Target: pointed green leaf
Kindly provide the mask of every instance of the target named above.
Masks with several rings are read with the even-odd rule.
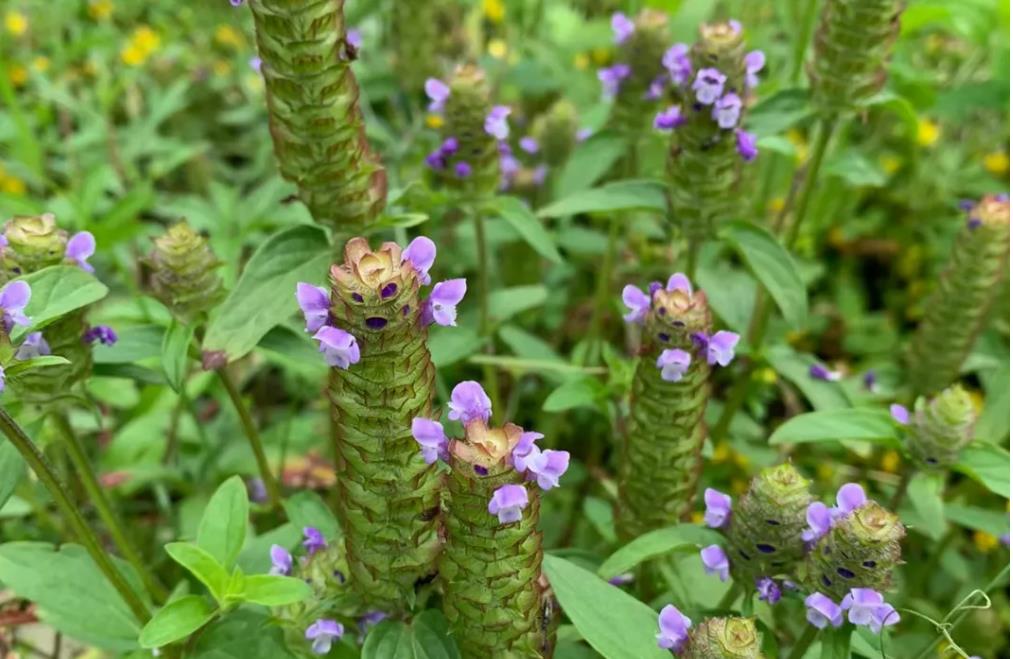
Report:
[[[796,329],[801,329],[806,322],[807,310],[807,293],[792,256],[768,231],[754,224],[743,222],[732,222],[722,228],[721,235],[742,257],[750,269],[772,298],[787,321]]]
[[[403,622],[389,620],[382,622],[371,629],[362,648],[361,659],[460,659],[461,655],[449,632],[447,622],[438,610],[427,610],[415,617],[410,625]]]
[[[246,488],[241,478],[235,475],[226,480],[216,491],[207,505],[199,525],[197,535],[197,544],[213,556],[227,572],[232,568],[245,540],[249,513],[249,503]]]
[[[162,368],[168,382],[174,391],[179,393],[182,389],[186,376],[189,359],[188,351],[194,332],[194,326],[190,324],[181,324],[174,319],[163,337],[161,353]]]
[[[138,643],[145,648],[157,648],[185,638],[208,622],[215,614],[215,609],[204,597],[191,595],[174,600],[159,610],[143,628]]]
[[[225,594],[229,581],[229,575],[219,562],[206,550],[192,543],[182,542],[175,542],[165,545],[165,550],[171,558],[186,569],[196,578],[207,587],[216,600],[221,600]]]
[[[647,560],[674,552],[695,551],[702,546],[721,542],[721,536],[717,531],[692,524],[681,524],[674,526],[655,530],[642,535],[619,549],[606,559],[598,569],[597,574],[604,579],[609,579],[628,571]]]
[[[769,439],[769,444],[793,444],[850,440],[863,441],[893,448],[900,448],[901,444],[896,424],[887,410],[872,408],[854,408],[852,409],[832,409],[802,414],[791,418],[776,429]]]
[[[499,196],[490,206],[489,211],[501,217],[539,254],[553,263],[559,264],[563,261],[552,236],[525,203],[518,198],[506,196]]]
[[[961,454],[961,458],[955,468],[973,478],[993,492],[1008,499],[1010,495],[1010,452],[991,444],[976,442],[964,449]]]
[[[31,325],[27,327],[17,326],[12,333],[12,337],[16,339],[28,331],[39,330],[60,317],[104,298],[108,292],[108,288],[94,277],[77,266],[57,265],[42,269],[19,278],[30,285],[32,292],[30,300],[24,311],[31,321]]]
[[[585,213],[603,213],[640,210],[665,213],[667,209],[667,201],[664,183],[652,180],[624,180],[615,182],[596,188],[578,191],[539,210],[536,215],[541,218],[562,217]]]
[[[306,582],[301,579],[277,575],[250,575],[245,577],[242,589],[239,594],[239,598],[245,601],[268,606],[282,606],[302,601],[312,595],[312,590]]]

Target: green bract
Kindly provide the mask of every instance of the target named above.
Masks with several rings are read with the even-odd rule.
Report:
[[[972,441],[976,415],[970,395],[959,384],[944,390],[931,400],[919,399],[916,404],[907,433],[907,445],[912,454],[922,463],[930,467],[949,466],[956,462],[962,448]]]
[[[661,61],[669,42],[668,16],[663,12],[645,9],[635,17],[633,33],[617,47],[616,61],[629,67],[629,74],[621,83],[613,103],[609,122],[609,126],[636,139],[649,129],[649,121],[658,102],[647,97],[647,92],[654,81],[665,74]]]
[[[761,659],[765,656],[761,652],[761,636],[757,630],[753,618],[708,618],[695,625],[690,629],[688,638],[678,654],[684,659]]]
[[[499,155],[496,139],[485,130],[486,119],[492,109],[489,86],[484,72],[478,67],[471,65],[462,65],[457,68],[449,81],[450,96],[446,101],[444,112],[444,122],[441,133],[444,139],[454,138],[458,146],[452,158],[448,158],[448,165],[438,172],[442,180],[446,183],[462,190],[466,198],[483,199],[494,193],[500,182]],[[455,171],[453,163],[466,162],[471,171],[469,175],[462,177]]]
[[[214,307],[223,295],[222,281],[215,271],[222,264],[215,256],[204,238],[183,221],[172,226],[161,236],[154,241],[154,248],[146,261],[152,272],[149,284],[153,294],[181,321],[192,322]]]

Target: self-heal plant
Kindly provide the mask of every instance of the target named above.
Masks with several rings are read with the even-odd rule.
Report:
[[[907,448],[920,465],[931,469],[949,466],[958,461],[961,450],[972,441],[977,417],[971,397],[963,387],[954,384],[930,399],[920,398],[916,401],[913,415],[901,405],[891,405],[891,413],[898,423],[905,426]]]
[[[671,650],[680,659],[759,659],[763,656],[761,650],[762,637],[757,630],[753,619],[737,617],[721,618],[707,618],[694,625],[691,620],[673,605],[669,604],[662,609],[658,621],[659,631],[656,637],[659,648]]]
[[[632,19],[623,16],[620,30],[616,30],[615,17],[613,23],[617,45],[614,63],[598,71],[604,97],[613,100],[608,126],[637,141],[646,133],[648,120],[652,116],[658,101],[663,96],[668,76],[661,62],[669,39],[668,16],[662,12],[646,9],[640,12]]]

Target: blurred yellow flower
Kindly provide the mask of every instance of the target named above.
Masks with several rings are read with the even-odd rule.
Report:
[[[977,413],[981,412],[984,406],[984,397],[981,391],[977,390],[969,390],[968,394],[971,401],[972,405]]]
[[[973,541],[978,550],[982,552],[988,552],[994,550],[999,544],[999,539],[995,536],[982,531],[975,531],[973,535]]]
[[[723,462],[729,458],[730,452],[727,442],[722,442],[715,447],[712,458],[713,462]]]
[[[797,129],[791,129],[786,134],[786,138],[795,148],[796,161],[801,162],[805,160],[808,155],[808,144],[804,135]]]
[[[590,64],[590,60],[589,56],[585,53],[579,53],[574,56],[574,67],[579,70],[586,70]]]
[[[32,69],[38,72],[44,72],[48,70],[50,65],[50,59],[44,56],[38,56],[33,59],[32,64]]]
[[[134,30],[127,45],[121,51],[120,55],[123,62],[129,66],[141,66],[161,44],[160,36],[148,26],[142,25]]]
[[[218,58],[213,63],[212,68],[215,75],[221,77],[227,76],[232,70],[232,63],[224,59]]]
[[[25,67],[17,64],[13,64],[8,71],[9,78],[14,87],[21,87],[26,83],[28,78],[28,72]]]
[[[750,464],[750,459],[745,455],[739,452],[733,452],[732,455],[733,459],[737,466],[743,469],[747,469]]]
[[[26,185],[20,178],[8,174],[4,168],[0,165],[0,192],[15,196],[23,196],[26,190]]]
[[[883,470],[892,473],[896,473],[901,461],[901,458],[899,454],[896,450],[890,450],[882,456],[880,465]]]
[[[832,466],[824,462],[820,464],[817,468],[817,475],[819,480],[823,481],[827,481],[831,480],[834,475],[834,470]]]
[[[107,18],[112,14],[113,8],[113,4],[112,0],[90,0],[88,4],[88,13],[91,18],[95,20],[101,20]]]
[[[783,210],[786,203],[784,197],[773,197],[768,203],[768,211],[773,214],[779,213]]]
[[[608,62],[611,57],[611,49],[604,47],[596,47],[591,52],[591,59],[598,65],[602,65]]]
[[[28,21],[26,16],[19,12],[11,10],[6,13],[4,19],[5,30],[15,36],[21,36],[27,31],[28,25]]]
[[[691,517],[691,522],[694,524],[702,524],[704,520],[704,515],[702,511],[697,510],[692,512]]]
[[[983,159],[983,164],[986,170],[993,175],[1004,176],[1008,173],[1010,166],[1010,159],[1008,154],[1004,151],[995,151],[985,155]]]
[[[938,123],[926,118],[921,118],[918,122],[916,137],[916,142],[921,146],[926,147],[930,147],[934,145],[938,142],[941,133],[941,129]]]
[[[508,47],[505,40],[499,38],[490,40],[487,48],[489,55],[497,59],[502,59],[508,54]]]
[[[442,127],[444,123],[444,120],[442,116],[438,114],[427,114],[425,121],[427,126],[434,129],[438,129]]]
[[[731,483],[731,488],[734,494],[744,494],[748,489],[749,484],[748,481],[738,478],[740,479],[734,479]]]
[[[214,35],[215,42],[223,46],[235,48],[242,46],[243,42],[242,35],[234,28],[230,25],[226,24],[221,24],[216,29]]]
[[[484,0],[482,5],[484,15],[490,22],[497,23],[502,22],[505,16],[505,6],[503,0]]]
[[[892,154],[885,154],[879,157],[879,161],[881,168],[889,175],[893,174],[900,169],[902,162],[900,158]]]

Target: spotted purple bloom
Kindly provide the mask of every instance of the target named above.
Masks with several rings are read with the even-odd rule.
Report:
[[[509,126],[507,119],[511,112],[511,108],[503,105],[493,106],[485,119],[484,128],[486,133],[498,140],[505,140],[509,135]]]
[[[272,544],[270,548],[270,555],[272,566],[269,574],[286,576],[290,575],[293,563],[293,558],[290,552],[280,545]]]
[[[360,351],[357,341],[354,336],[344,330],[324,324],[312,337],[319,342],[319,351],[324,354],[325,361],[329,366],[347,369],[350,365],[360,362]]]
[[[669,131],[685,123],[686,119],[682,114],[680,106],[673,105],[656,114],[653,124],[654,128],[661,131]]]
[[[656,361],[656,366],[660,371],[661,379],[668,382],[676,382],[680,381],[688,370],[691,363],[691,356],[688,352],[676,348],[663,350]]]
[[[528,504],[528,496],[526,488],[522,485],[512,484],[506,484],[495,490],[488,506],[488,513],[497,516],[501,524],[513,523],[522,520],[522,511]]]
[[[344,633],[344,626],[335,620],[327,619],[318,619],[307,628],[304,637],[312,642],[312,650],[315,654],[324,655],[329,653],[334,641],[340,639]]]
[[[536,139],[530,136],[524,136],[519,142],[520,148],[527,153],[534,154],[539,151],[539,145]]]
[[[621,44],[627,40],[632,35],[635,30],[635,25],[633,21],[624,14],[620,12],[614,12],[611,18],[611,25],[614,37],[614,43]]]
[[[437,250],[434,242],[430,239],[424,236],[419,236],[412,240],[408,245],[402,254],[403,261],[409,262],[416,273],[420,283],[427,286],[431,280],[429,271],[435,261]]]
[[[631,285],[627,285],[623,288],[622,295],[623,302],[631,311],[624,315],[624,321],[631,323],[642,323],[651,307],[651,298],[636,286]]]
[[[450,95],[450,88],[441,80],[434,78],[430,78],[425,81],[424,88],[426,94],[430,101],[428,108],[429,112],[439,112],[443,110],[446,101]]]
[[[890,405],[889,410],[892,417],[895,421],[902,425],[908,425],[910,421],[910,415],[909,411],[904,405],[894,403]]]
[[[729,577],[729,572],[730,566],[727,556],[722,548],[717,543],[701,549],[700,554],[706,574],[717,575],[721,581],[726,581]]]
[[[744,161],[749,162],[755,159],[758,154],[757,139],[753,133],[740,129],[735,129],[736,144],[736,148],[740,156]]]
[[[30,320],[24,313],[24,309],[31,299],[31,288],[25,281],[13,281],[6,284],[0,291],[0,312],[2,312],[2,322],[4,331],[9,333],[14,325],[30,325]]]
[[[843,615],[840,607],[831,599],[827,596],[816,591],[805,599],[807,621],[814,626],[820,629],[824,629],[828,626],[839,627],[843,624]]]
[[[766,602],[771,605],[776,604],[781,598],[782,594],[780,586],[772,579],[768,577],[756,578],[756,588],[759,595],[759,599]]]
[[[112,346],[118,341],[118,335],[110,326],[104,325],[97,325],[88,329],[81,339],[87,344],[92,344],[97,341],[103,345]]]
[[[706,68],[698,71],[692,86],[692,89],[698,102],[704,105],[710,105],[714,103],[721,97],[727,77],[717,69],[713,68]]]
[[[467,291],[467,284],[465,278],[448,280],[435,284],[429,297],[426,301],[422,311],[422,322],[426,325],[434,323],[444,326],[456,326],[456,305],[462,301]]]
[[[618,94],[621,83],[630,75],[631,71],[629,65],[620,63],[615,65],[598,70],[598,77],[602,85],[603,98],[613,98]]]
[[[706,488],[704,497],[706,508],[704,519],[706,525],[711,528],[721,528],[726,524],[731,514],[732,508],[732,497],[713,488]]]
[[[86,261],[95,253],[96,245],[94,237],[89,231],[81,231],[72,236],[67,243],[65,254],[66,258],[72,261],[84,270],[88,272],[94,272],[94,268]]]
[[[457,177],[462,179],[470,177],[472,173],[472,168],[470,164],[464,161],[458,161],[454,166],[454,172]]]
[[[690,619],[679,611],[674,605],[665,605],[658,617],[659,632],[656,636],[658,647],[678,652],[683,643],[687,640],[692,623]]]
[[[315,333],[326,324],[330,307],[329,294],[326,289],[303,282],[297,282],[296,296],[298,304],[304,316],[306,332]]]
[[[814,543],[828,533],[832,525],[832,518],[830,508],[821,502],[811,502],[807,508],[806,517],[809,528],[803,531],[801,535],[802,540],[810,544]]]
[[[477,419],[487,422],[491,416],[491,400],[478,382],[469,380],[460,382],[452,389],[448,417],[452,420],[459,420],[463,425],[471,421]]]
[[[568,451],[548,450],[542,451],[536,446],[532,446],[530,451],[522,460],[524,466],[529,473],[529,477],[533,476],[540,488],[547,491],[559,485],[559,480],[568,468],[570,456]]]
[[[353,28],[348,30],[345,37],[347,43],[357,50],[361,48],[363,41],[363,39],[361,31]]]
[[[763,51],[759,50],[755,50],[745,54],[744,61],[746,71],[745,84],[747,89],[756,87],[759,83],[758,73],[765,67],[765,55]]]
[[[735,355],[735,348],[741,337],[736,333],[722,330],[709,337],[700,333],[696,336],[697,340],[703,343],[706,355],[707,363],[711,365],[717,364],[723,367],[727,366],[731,362]]]
[[[848,621],[858,626],[867,626],[874,634],[878,634],[884,626],[890,626],[900,622],[900,616],[891,604],[885,602],[882,594],[872,588],[854,588],[842,599],[840,607],[842,611],[848,611]]]
[[[316,527],[303,527],[304,540],[302,544],[309,555],[313,555],[318,551],[325,549],[327,547],[327,543],[321,532]]]
[[[662,61],[663,66],[668,72],[673,83],[677,85],[681,85],[688,81],[692,74],[692,66],[691,61],[688,55],[689,51],[689,47],[683,43],[677,43],[669,48],[663,56]]]
[[[738,122],[741,113],[742,103],[741,98],[732,91],[720,97],[714,104],[712,112],[712,116],[721,129],[731,129],[735,127]]]
[[[47,355],[51,355],[51,349],[48,343],[43,336],[42,332],[32,332],[27,335],[15,354],[15,358],[19,360],[25,360]]]
[[[426,464],[432,464],[438,460],[449,461],[448,440],[444,432],[443,426],[437,421],[422,417],[415,417],[412,422],[411,431],[413,437],[420,446],[423,458]]]
[[[818,380],[831,382],[841,380],[842,374],[838,371],[829,370],[825,365],[817,363],[810,366],[809,371],[809,376],[814,379]]]

